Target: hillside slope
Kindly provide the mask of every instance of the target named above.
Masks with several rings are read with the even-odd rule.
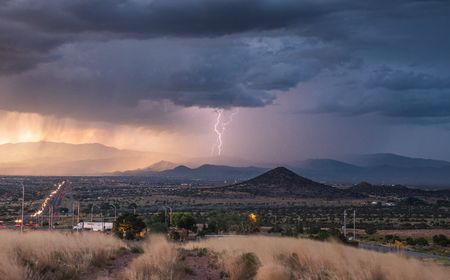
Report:
[[[298,175],[292,171],[284,167],[277,167],[253,179],[226,187],[223,187],[231,191],[236,191],[248,193],[261,196],[281,197],[286,196],[308,198],[358,198],[363,196],[346,190],[339,189],[307,179]]]

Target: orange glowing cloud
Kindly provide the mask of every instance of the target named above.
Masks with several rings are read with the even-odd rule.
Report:
[[[105,145],[123,149],[137,150],[180,154],[192,156],[202,152],[206,153],[210,150],[204,148],[204,143],[203,136],[195,133],[188,135],[181,135],[180,133],[171,131],[160,131],[146,127],[129,125],[120,125],[108,123],[96,122],[86,122],[75,120],[68,118],[63,119],[52,116],[45,116],[34,113],[24,113],[4,111],[0,111],[0,144],[24,142],[36,142],[40,141],[57,142],[76,144],[89,143],[100,143]]]

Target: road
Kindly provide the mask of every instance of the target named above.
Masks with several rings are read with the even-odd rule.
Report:
[[[417,252],[409,250],[403,249],[398,253],[400,254],[412,257],[424,259],[429,258],[441,260],[445,260],[450,261],[450,257],[442,256],[426,253]],[[398,252],[396,248],[387,246],[379,245],[368,243],[364,243],[360,242],[358,247],[363,249],[380,252],[387,253],[396,253]]]

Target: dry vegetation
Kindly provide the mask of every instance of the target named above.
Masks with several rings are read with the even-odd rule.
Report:
[[[186,274],[186,260],[182,259],[182,252],[193,252],[183,256],[196,256],[191,260],[200,260],[206,256],[216,264],[205,269],[213,269],[226,279],[238,280],[251,279],[261,280],[320,279],[356,279],[360,280],[403,279],[448,279],[450,272],[448,268],[425,263],[391,254],[384,254],[362,250],[334,243],[320,242],[304,239],[255,236],[230,237],[210,239],[198,242],[191,242],[181,246],[168,242],[164,236],[154,234],[138,246],[142,247],[134,250],[143,252],[115,274],[104,279],[147,280],[180,279],[202,279],[203,272]],[[118,255],[119,249],[127,246],[115,237],[95,233],[77,234],[50,232],[32,232],[21,234],[14,232],[2,232],[0,240],[0,279],[16,280],[29,279],[35,280],[54,279],[94,279],[110,260]],[[211,279],[219,279],[218,276]]]
[[[446,268],[423,263],[419,261],[391,254],[384,254],[362,250],[333,243],[320,242],[302,239],[248,236],[250,237],[233,237],[217,239],[211,239],[200,242],[189,243],[185,246],[187,249],[206,248],[217,253],[224,269],[232,279],[247,279],[253,275],[257,279],[277,279],[282,280],[299,279],[383,279],[448,279],[450,271]]]
[[[86,274],[96,269],[105,265],[108,260],[114,257],[119,250],[124,244],[119,240],[111,236],[85,233],[81,234],[77,234],[52,232],[30,232],[22,234],[15,232],[9,232],[1,231],[0,236],[0,279],[17,280],[22,280],[27,279],[34,280],[57,279],[84,279]]]
[[[153,235],[142,244],[143,254],[134,260],[123,273],[122,279],[133,280],[149,280],[172,279],[176,278],[175,274],[176,270],[175,268],[177,261],[177,251],[173,244],[169,243],[165,237],[161,235]]]

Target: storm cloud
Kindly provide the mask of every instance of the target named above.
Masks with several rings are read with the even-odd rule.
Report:
[[[0,8],[0,109],[122,123],[170,123],[171,114],[180,108],[193,106],[217,108],[248,107],[263,107],[276,103],[278,98],[286,92],[294,92],[302,98],[302,86],[309,86],[314,106],[309,112],[336,113],[347,115],[374,113],[394,118],[433,119],[441,123],[450,116],[449,48],[450,5],[448,1],[331,1],[219,0],[116,0],[112,1],[88,0],[51,0],[47,1],[7,0]]]

